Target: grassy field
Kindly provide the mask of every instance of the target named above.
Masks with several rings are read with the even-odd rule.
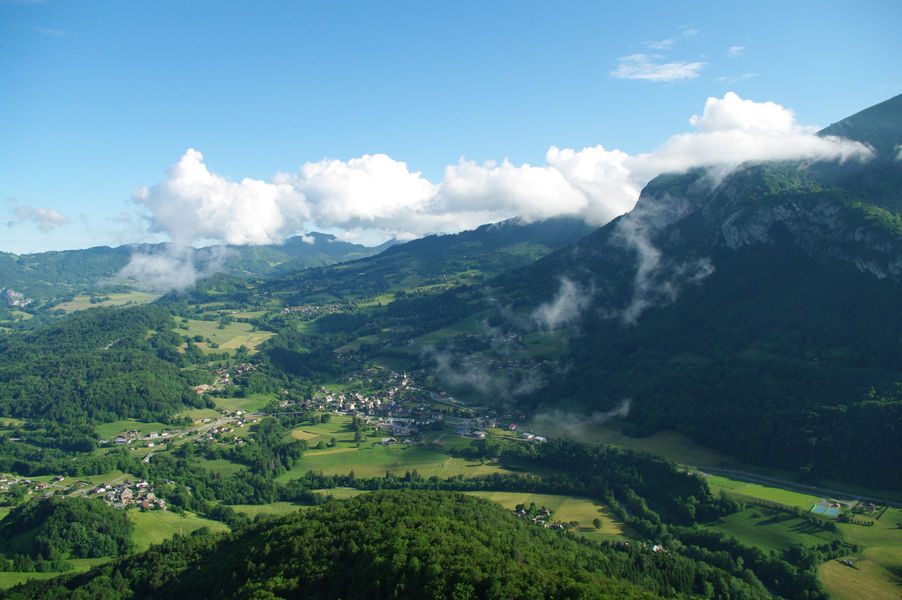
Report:
[[[63,310],[67,313],[103,306],[121,306],[133,304],[146,304],[152,302],[157,299],[159,295],[136,291],[121,293],[99,294],[110,299],[99,303],[91,304],[89,295],[78,295],[73,300],[56,305],[54,308]]]
[[[320,441],[329,442],[333,437],[339,442],[343,442],[352,443],[354,439],[354,433],[351,427],[352,417],[341,415],[331,415],[329,422],[316,424],[304,424],[292,430],[291,435],[294,439],[305,440],[311,448]]]
[[[216,473],[222,476],[228,476],[241,471],[246,468],[243,465],[232,462],[226,459],[219,459],[211,460],[203,458],[195,458],[197,459],[192,459],[195,464],[214,473]]]
[[[248,323],[234,321],[221,328],[219,321],[208,321],[187,319],[187,329],[176,329],[178,333],[192,337],[198,335],[219,345],[219,348],[210,348],[208,342],[200,342],[195,344],[205,353],[233,352],[243,345],[254,353],[255,348],[276,334],[266,331],[253,331],[253,326]]]
[[[276,502],[271,504],[261,505],[229,505],[234,509],[247,515],[254,518],[260,515],[273,516],[279,516],[295,512],[306,507],[301,506],[288,502]]]
[[[862,547],[861,553],[848,557],[856,563],[854,569],[835,560],[820,565],[818,574],[831,596],[837,600],[856,600],[862,598],[900,600],[902,594],[902,509],[889,508],[872,527],[836,522],[837,533],[823,531],[810,525],[804,520],[779,511],[751,505],[743,511],[727,517],[724,523],[708,526],[731,535],[746,544],[760,547],[765,550],[780,550],[794,543],[810,545],[821,544],[839,538]],[[756,498],[808,511],[819,497],[730,479],[718,476],[709,476],[705,479],[715,494],[722,490],[738,497]]]
[[[713,492],[716,496],[722,490],[741,499],[743,497],[763,500],[780,504],[789,507],[796,507],[808,512],[821,498],[817,496],[790,491],[758,484],[739,481],[716,475],[706,475],[706,481]]]
[[[206,418],[216,418],[220,416],[219,412],[213,409],[201,408],[196,408],[182,412],[177,416],[186,416],[194,420],[198,420]]]
[[[575,521],[579,523],[577,532],[590,538],[607,539],[624,536],[624,530],[622,524],[618,522],[607,507],[591,499],[571,496],[530,493],[506,492],[466,492],[470,495],[485,498],[512,510],[519,504],[529,505],[532,501],[539,507],[543,506],[552,511],[552,521],[568,522]],[[592,523],[595,518],[599,518],[602,522],[602,528],[596,529]]]
[[[483,330],[482,322],[488,314],[488,310],[474,314],[452,325],[442,328],[412,339],[411,344],[404,350],[418,355],[425,348],[436,345],[440,341],[446,339],[455,337],[462,334],[471,334],[478,333]]]
[[[860,598],[897,600],[902,597],[902,530],[899,526],[902,521],[902,509],[888,509],[874,525],[869,527],[850,524],[838,524],[838,528],[846,541],[859,544],[864,548],[859,554],[850,557],[855,563],[855,569],[835,561],[831,561],[820,566],[819,575],[833,598],[837,600],[856,600]]]
[[[328,496],[335,499],[339,500],[351,498],[368,492],[367,491],[350,488],[339,487],[339,488],[312,490],[315,492],[324,496]]]
[[[5,507],[0,507],[0,520],[4,519],[9,513],[12,509],[11,507],[7,507],[3,506]]]
[[[275,399],[275,394],[253,394],[247,397],[241,398],[226,398],[214,397],[213,400],[217,409],[225,409],[233,411],[240,410],[247,412],[254,412],[263,408]]]
[[[535,420],[529,424],[530,431],[547,436],[574,439],[585,442],[611,445],[665,457],[677,462],[697,466],[719,466],[724,463],[735,462],[728,456],[695,443],[688,437],[674,431],[664,430],[643,438],[630,437],[610,427],[587,424],[575,418],[566,420],[559,418],[546,418]]]
[[[386,447],[377,441],[361,443],[360,448],[342,445],[322,450],[308,450],[289,472],[280,477],[278,481],[285,481],[299,477],[310,470],[327,474],[346,474],[352,471],[359,477],[377,477],[389,472],[402,474],[408,471],[416,470],[423,477],[437,476],[443,478],[459,475],[470,477],[482,476],[505,471],[495,463],[474,461],[451,457],[441,452],[414,446],[408,447],[400,445]]]
[[[65,573],[53,572],[0,572],[0,589],[6,589],[30,580],[40,580],[49,579]],[[72,565],[73,570],[66,573],[81,572],[86,571],[94,566],[106,563],[113,559],[106,557],[101,558],[81,559],[71,559],[67,561]]]
[[[767,552],[774,550],[780,551],[798,543],[809,546],[827,543],[842,537],[839,533],[826,531],[788,512],[762,507],[751,507],[726,517],[723,523],[708,525],[707,527],[734,537],[744,544],[758,547]]]
[[[178,534],[186,535],[202,527],[207,527],[212,531],[228,531],[228,527],[223,523],[207,519],[191,513],[180,515],[170,511],[152,511],[142,512],[134,510],[128,512],[130,519],[135,523],[135,530],[133,534],[133,540],[138,551],[146,550],[153,544],[158,544]]]
[[[129,431],[136,430],[145,435],[154,432],[159,433],[166,429],[171,429],[172,426],[157,422],[147,423],[131,420],[121,420],[108,423],[99,424],[95,426],[95,431],[101,439],[111,439],[124,432]]]

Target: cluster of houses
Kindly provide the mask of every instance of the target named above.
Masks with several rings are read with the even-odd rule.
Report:
[[[387,376],[373,386],[382,388],[378,392],[364,393],[358,391],[332,392],[323,387],[313,399],[295,402],[285,400],[280,402],[280,407],[289,408],[294,405],[310,410],[359,417],[370,427],[395,437],[409,437],[417,434],[420,430],[444,419],[444,414],[430,405],[432,395],[413,386],[407,374],[388,372]]]
[[[215,371],[213,384],[203,384],[193,387],[194,391],[199,395],[213,391],[222,389],[232,384],[232,376],[242,376],[256,371],[257,367],[250,363],[241,363],[229,368],[219,368]]]
[[[0,477],[0,493],[9,492],[15,486],[23,486],[27,489],[29,493],[47,491],[51,486],[56,485],[66,479],[61,475],[55,477],[51,483],[36,481],[27,478],[23,478],[12,476],[6,476]]]
[[[294,313],[304,317],[315,317],[323,315],[347,312],[348,308],[345,304],[335,303],[337,304],[314,305],[312,304],[308,305],[290,306],[282,308],[282,313]]]
[[[132,430],[121,433],[112,439],[112,443],[117,446],[128,445],[139,441],[144,442],[147,447],[153,447],[162,442],[165,442],[173,438],[175,434],[171,431],[151,432],[146,435],[137,430]],[[101,440],[100,444],[109,444],[110,440]]]
[[[151,484],[143,479],[133,482],[127,479],[122,483],[109,483],[100,485],[91,490],[91,495],[102,497],[111,507],[122,509],[131,506],[137,506],[143,510],[166,510],[166,504],[164,500],[156,497]]]

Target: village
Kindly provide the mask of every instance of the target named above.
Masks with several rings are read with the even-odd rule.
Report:
[[[142,510],[168,510],[165,500],[157,497],[152,484],[144,479],[117,478],[105,483],[95,484],[86,480],[68,480],[62,475],[57,475],[46,481],[0,474],[0,493],[13,498],[17,496],[40,495],[44,497],[80,495],[95,497],[101,499],[114,508],[121,509],[136,507]]]

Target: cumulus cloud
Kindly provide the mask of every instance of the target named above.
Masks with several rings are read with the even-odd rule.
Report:
[[[643,53],[638,53],[621,57],[618,61],[617,68],[610,72],[611,77],[621,79],[642,80],[656,82],[673,82],[696,78],[702,69],[706,66],[706,62],[696,61],[666,61],[660,57]]]
[[[14,217],[7,222],[8,227],[12,227],[19,223],[30,222],[37,226],[39,230],[45,233],[49,232],[55,228],[66,224],[70,222],[69,218],[57,210],[50,208],[33,207],[24,205],[18,205],[13,211]]]
[[[814,135],[815,128],[799,125],[792,111],[774,102],[754,102],[729,91],[721,98],[707,98],[703,112],[690,118],[691,130],[671,137],[654,151],[633,155],[601,145],[580,149],[549,147],[543,165],[513,164],[508,161],[478,163],[464,159],[446,167],[442,181],[433,183],[404,163],[383,154],[366,155],[348,160],[328,160],[306,163],[293,173],[280,173],[268,181],[246,178],[236,182],[210,171],[201,152],[190,148],[168,172],[164,181],[136,190],[132,200],[145,211],[150,232],[166,234],[171,243],[173,260],[184,256],[180,249],[201,243],[252,244],[278,243],[290,235],[319,228],[331,229],[344,239],[387,238],[409,239],[432,233],[451,233],[515,216],[531,221],[561,216],[578,217],[599,226],[632,209],[644,185],[661,172],[682,172],[697,167],[713,167],[723,173],[748,160],[845,160],[869,158],[871,150],[862,144],[834,137]],[[46,213],[46,228],[61,224],[59,213]]]
[[[211,240],[235,245],[276,243],[295,230],[310,216],[303,198],[295,187],[288,183],[268,182],[247,178],[235,183],[209,171],[200,152],[190,148],[169,171],[166,180],[151,187],[140,187],[133,196],[133,201],[147,209],[150,215],[150,230],[167,234],[175,247],[184,247],[201,240]]]

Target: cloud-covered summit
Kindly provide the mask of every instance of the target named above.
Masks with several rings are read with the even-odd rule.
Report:
[[[353,237],[410,239],[432,233],[450,233],[513,217],[531,221],[561,216],[578,217],[599,226],[632,209],[644,184],[662,172],[682,172],[697,167],[717,167],[722,173],[748,160],[834,160],[867,159],[872,151],[863,144],[831,136],[816,136],[815,128],[799,125],[792,111],[774,102],[754,102],[729,91],[722,98],[708,97],[703,112],[688,119],[693,130],[672,136],[653,152],[634,155],[600,145],[579,149],[549,147],[543,165],[514,164],[507,161],[478,163],[463,159],[445,168],[442,181],[432,182],[406,164],[384,154],[365,155],[345,161],[332,159],[305,163],[294,173],[279,173],[269,181],[247,178],[234,182],[209,170],[200,151],[188,149],[160,183],[137,189],[132,200],[146,210],[152,232],[166,233],[176,248],[209,241],[237,245],[278,243],[293,234],[321,228]]]

